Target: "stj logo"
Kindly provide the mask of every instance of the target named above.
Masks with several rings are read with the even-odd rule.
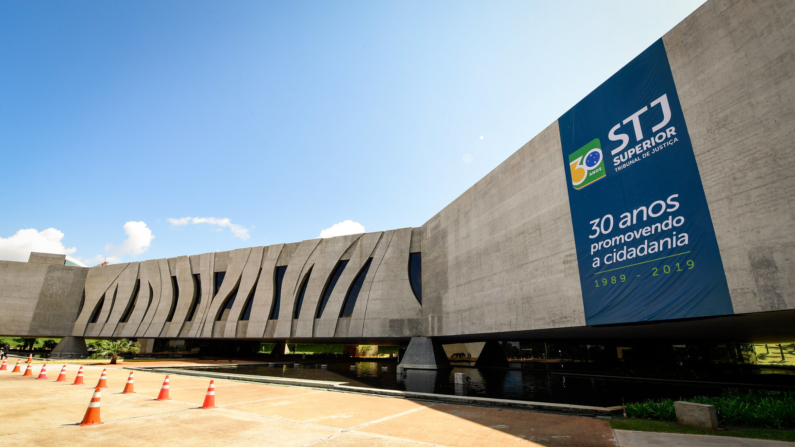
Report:
[[[579,190],[589,185],[606,176],[606,172],[602,153],[600,140],[596,138],[570,155],[569,159],[572,183],[574,188]]]

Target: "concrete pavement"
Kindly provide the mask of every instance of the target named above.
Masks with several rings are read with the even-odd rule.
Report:
[[[613,432],[605,421],[590,418],[555,415],[523,411],[426,402],[298,387],[216,380],[216,410],[200,410],[209,381],[205,378],[172,375],[170,379],[170,402],[155,401],[164,377],[161,373],[135,371],[135,395],[120,394],[130,371],[108,366],[108,389],[102,392],[101,415],[104,425],[84,427],[75,425],[82,419],[103,367],[84,366],[85,386],[72,386],[78,365],[67,365],[67,384],[54,382],[63,363],[48,363],[48,380],[42,380],[4,372],[0,374],[0,406],[3,410],[3,423],[0,427],[0,442],[15,445],[57,446],[88,445],[118,446],[159,445],[256,445],[264,443],[279,446],[410,446],[425,445],[462,446],[508,445],[531,446],[574,446],[615,447]],[[37,362],[34,366],[34,378],[42,366]]]

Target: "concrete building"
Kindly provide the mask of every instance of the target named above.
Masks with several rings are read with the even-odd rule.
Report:
[[[270,341],[394,344],[412,341],[414,353],[423,344],[428,366],[442,361],[432,359],[440,344],[523,339],[623,340],[628,339],[754,341],[795,340],[795,175],[795,152],[790,147],[795,139],[795,1],[710,0],[660,39],[679,101],[667,93],[675,113],[681,109],[707,206],[707,216],[719,248],[720,281],[725,281],[726,311],[642,315],[612,324],[587,324],[586,267],[578,253],[571,204],[574,199],[567,166],[559,121],[551,124],[485,177],[420,227],[88,268],[66,265],[63,257],[33,253],[28,263],[0,261],[0,335],[108,338],[239,339]],[[623,301],[643,298],[629,290],[610,298]],[[676,284],[659,283],[663,299],[669,285],[674,295]],[[678,174],[661,170],[662,181]]]

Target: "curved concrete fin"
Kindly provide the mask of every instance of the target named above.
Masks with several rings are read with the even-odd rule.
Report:
[[[322,296],[325,288],[329,282],[334,269],[342,256],[355,242],[361,238],[362,234],[355,234],[323,239],[313,254],[312,272],[307,284],[306,290],[298,320],[294,322],[295,326],[292,332],[294,337],[312,337],[314,329],[315,318],[322,300]],[[311,264],[308,261],[307,266]]]
[[[209,306],[213,295],[214,269],[214,253],[199,254],[199,276],[201,283],[201,296],[193,317],[190,328],[187,334],[188,337],[198,337],[201,331],[205,313]]]
[[[234,304],[228,315],[224,326],[223,337],[228,338],[235,338],[237,329],[237,323],[241,317],[249,297],[253,294],[261,269],[263,254],[265,247],[256,247],[251,249],[250,253],[242,272],[240,282]]]
[[[173,338],[178,336],[193,302],[196,289],[191,270],[190,262],[188,256],[182,256],[177,258],[176,263],[176,272],[177,282],[179,289],[179,295],[176,297],[177,303],[172,320],[168,325],[166,333],[166,337]]]
[[[161,286],[159,303],[154,308],[154,313],[150,323],[145,331],[143,336],[148,337],[158,337],[160,334],[166,322],[167,317],[170,312],[173,299],[173,287],[168,259],[159,259],[158,264],[160,272],[160,282]]]
[[[98,337],[101,331],[110,314],[111,309],[115,300],[118,289],[118,285],[119,279],[117,278],[111,285],[104,294],[104,300],[99,314],[96,323],[93,324],[89,323],[85,332],[85,336],[94,337]]]
[[[270,315],[274,300],[274,288],[276,264],[285,244],[276,244],[268,247],[263,259],[261,272],[257,284],[252,304],[252,309],[245,335],[246,338],[262,338]]]
[[[252,248],[234,249],[230,254],[230,259],[225,276],[217,294],[214,296],[212,301],[205,316],[205,321],[201,336],[206,337],[212,337],[213,333],[213,327],[217,319],[217,315],[221,312],[234,291],[239,286],[242,273],[251,252]]]
[[[125,325],[118,335],[115,331],[113,335],[127,338],[136,336],[139,327],[153,299],[155,286],[151,283],[155,281],[159,286],[159,269],[156,259],[140,262],[139,286],[137,295],[134,299],[132,311]]]
[[[348,334],[349,337],[361,337],[363,333],[370,290],[377,273],[393,237],[395,232],[394,229],[383,233],[382,237],[378,241],[373,252],[373,260],[371,264],[362,286],[349,323]]]
[[[119,322],[131,300],[139,270],[139,262],[130,263],[118,277],[118,287],[116,291],[116,296],[109,316],[102,328],[99,334],[100,337],[109,337],[113,335],[117,328]]]
[[[165,261],[165,259],[155,260],[154,259],[149,281],[152,288],[152,296],[145,314],[136,332],[136,337],[143,337],[146,333],[154,317],[160,302],[162,293],[161,268],[161,261]],[[170,289],[170,282],[169,280],[168,288]]]
[[[334,337],[344,300],[354,280],[361,270],[365,263],[371,256],[383,232],[376,232],[374,233],[366,233],[359,238],[347,265],[330,296],[329,300],[323,313],[320,318],[316,323],[316,327],[313,335],[316,337]]]
[[[74,324],[72,336],[83,336],[89,320],[102,296],[121,273],[126,268],[128,264],[115,264],[104,266],[90,268],[87,273],[85,287],[85,298],[81,312]]]
[[[396,230],[382,262],[377,271],[369,294],[364,324],[363,337],[406,337],[418,332],[421,328],[421,317],[422,309],[414,295],[410,285],[408,274],[408,264],[410,248],[411,228]]]
[[[291,338],[294,309],[299,281],[303,279],[307,262],[321,241],[321,239],[314,239],[301,242],[291,258],[284,277],[282,284],[279,319],[275,330],[274,337],[279,338]]]

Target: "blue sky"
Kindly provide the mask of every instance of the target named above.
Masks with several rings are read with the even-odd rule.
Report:
[[[66,252],[91,264],[109,256],[113,262],[149,259],[311,239],[336,224],[350,220],[341,230],[379,231],[423,224],[653,42],[702,4],[703,0],[627,1],[372,2],[6,1],[0,3],[0,177],[2,216],[0,220],[0,259],[25,260],[30,251]]]

